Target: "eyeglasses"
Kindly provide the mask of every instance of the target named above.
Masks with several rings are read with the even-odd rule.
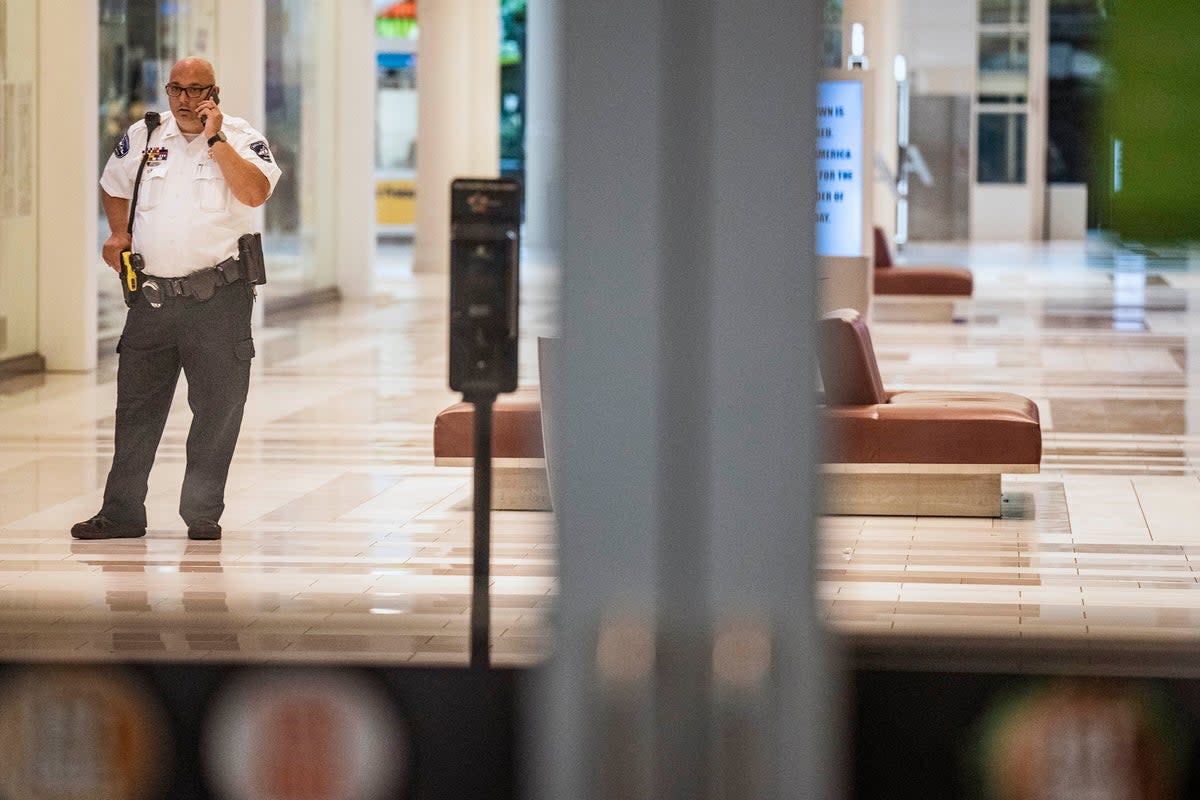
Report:
[[[203,86],[182,86],[176,83],[169,83],[164,87],[169,96],[178,96],[182,93],[186,93],[187,97],[194,99],[199,99],[205,96],[208,91],[213,88],[213,85]]]

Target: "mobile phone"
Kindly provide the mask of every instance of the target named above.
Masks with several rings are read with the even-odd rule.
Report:
[[[220,102],[219,93],[215,85],[209,89],[205,99],[211,99],[214,103],[219,105]],[[207,125],[207,115],[201,115],[201,121],[202,125]]]

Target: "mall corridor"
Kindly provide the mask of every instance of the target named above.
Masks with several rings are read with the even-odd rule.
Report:
[[[257,334],[259,348],[244,433],[234,463],[222,542],[189,542],[175,510],[189,415],[181,385],[151,482],[149,535],[142,541],[78,542],[66,535],[70,524],[95,512],[111,455],[115,357],[107,353],[95,374],[43,374],[5,379],[0,392],[0,640],[11,657],[56,658],[358,659],[385,663],[466,663],[470,568],[470,470],[432,465],[432,420],[457,398],[445,386],[445,280],[395,270],[385,274],[372,302],[332,304],[275,318]],[[1005,477],[1002,518],[824,517],[821,525],[819,601],[833,628],[850,633],[966,633],[1024,637],[1054,635],[1080,640],[1132,636],[1191,640],[1200,626],[1200,549],[1189,540],[1200,508],[1200,441],[1187,433],[1200,409],[1200,329],[1186,311],[1200,301],[1200,272],[1186,261],[1149,261],[1137,272],[1115,270],[1110,250],[1096,238],[1087,244],[912,246],[908,257],[964,260],[977,276],[976,296],[956,302],[952,319],[918,322],[920,300],[877,297],[872,332],[888,389],[936,387],[1015,392],[1034,398],[1042,415],[1045,450],[1040,474]],[[547,616],[555,604],[557,567],[551,512],[497,511],[494,516],[494,653],[497,664],[536,663],[546,652]],[[554,333],[554,271],[526,276],[521,384],[537,385],[536,336]]]

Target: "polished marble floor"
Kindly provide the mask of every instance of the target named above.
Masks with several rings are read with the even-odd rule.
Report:
[[[456,399],[445,386],[445,279],[409,275],[401,251],[384,258],[374,299],[273,316],[256,334],[259,355],[223,520],[227,535],[218,543],[188,542],[176,511],[189,413],[181,386],[150,481],[150,535],[134,542],[74,542],[66,534],[71,523],[95,513],[112,450],[115,358],[108,354],[94,374],[53,374],[0,380],[0,653],[30,659],[360,660],[381,663],[464,663],[467,657],[470,565],[469,470],[432,466],[431,423],[435,412]],[[1044,418],[1045,450],[1041,474],[1006,477],[1002,519],[843,517],[821,519],[819,598],[831,626],[844,632],[1197,639],[1200,635],[1200,359],[1200,280],[1200,263],[1118,252],[1097,241],[1043,245],[912,246],[903,259],[967,262],[976,274],[976,295],[941,321],[915,321],[914,303],[881,297],[873,310],[872,331],[888,388],[956,387],[1015,391],[1036,399]],[[493,521],[494,659],[503,665],[536,661],[546,649],[546,624],[556,593],[556,549],[550,513],[497,511]],[[534,266],[524,282],[522,384],[536,384],[535,336],[553,332],[554,270]]]

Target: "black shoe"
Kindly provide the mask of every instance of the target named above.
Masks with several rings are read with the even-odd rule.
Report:
[[[217,522],[207,519],[201,519],[189,524],[188,529],[188,538],[194,540],[220,540],[222,533],[222,528]]]
[[[137,538],[146,535],[146,528],[124,525],[112,521],[101,515],[97,515],[90,519],[76,524],[71,529],[71,536],[77,539],[92,540],[122,538]]]

